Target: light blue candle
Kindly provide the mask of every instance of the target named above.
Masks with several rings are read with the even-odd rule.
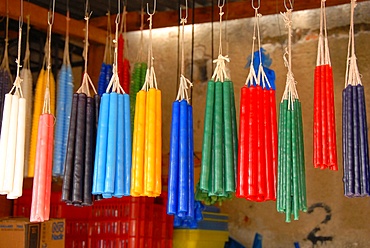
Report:
[[[108,124],[107,147],[107,152],[105,169],[105,181],[104,194],[114,194],[115,178],[116,167],[117,157],[117,124],[118,102],[118,94],[114,92],[110,93],[109,111]]]
[[[130,97],[127,93],[123,95],[124,101],[124,195],[126,196],[130,196],[131,176],[132,154],[132,150],[131,131],[130,110]]]
[[[108,127],[109,107],[110,95],[105,93],[102,97],[100,106],[99,115],[97,135],[96,148],[94,167],[93,186],[93,190],[92,194],[101,194],[104,192],[105,172],[105,168],[107,152],[107,145]]]
[[[120,94],[118,94],[118,102],[117,123],[117,141],[116,145],[117,151],[117,159],[116,166],[115,179],[114,196],[117,197],[122,197],[124,194],[124,156],[125,158],[124,149],[124,141],[125,143],[124,136],[125,133],[124,128],[124,95]]]

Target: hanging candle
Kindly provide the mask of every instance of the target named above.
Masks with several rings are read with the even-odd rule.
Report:
[[[131,122],[131,126],[134,126],[135,106],[136,106],[136,96],[137,94],[143,86],[145,82],[145,77],[147,69],[147,65],[144,61],[139,63],[135,63],[134,68],[131,79],[130,92],[131,92],[130,97],[130,106]]]
[[[328,168],[331,170],[338,170],[337,159],[336,139],[335,118],[333,82],[333,77],[328,42],[326,24],[326,16],[325,1],[321,1],[320,30],[318,46],[317,60],[314,77],[314,167],[323,169]]]
[[[253,201],[257,201],[276,200],[276,192],[275,188],[276,184],[277,154],[277,133],[276,114],[275,91],[275,75],[273,71],[264,66],[264,63],[268,65],[270,64],[262,50],[261,46],[258,51],[253,53],[256,39],[260,46],[259,18],[258,8],[255,8],[255,16],[254,31],[252,47],[252,53],[250,61],[250,70],[245,84],[241,91],[239,145],[238,171],[236,196],[244,198]],[[268,73],[266,75],[265,69]]]
[[[125,93],[120,84],[117,68],[117,59],[118,21],[116,21],[116,36],[114,42],[116,45],[114,55],[113,74],[107,89],[101,98],[100,113],[98,124],[96,147],[96,151],[94,165],[93,183],[92,194],[97,195],[102,194],[103,198],[120,197],[130,195],[131,165],[131,138],[130,115],[130,102],[129,95]]]
[[[138,62],[134,64],[134,68],[131,76],[130,93],[130,102],[131,124],[132,128],[134,125],[135,110],[136,102],[136,96],[137,94],[143,86],[145,82],[145,79],[147,68],[148,67],[146,62]],[[141,12],[141,23],[140,30],[141,34],[140,43],[140,48],[137,57],[137,61],[143,61],[143,40],[144,18],[144,10],[142,7]]]
[[[52,22],[49,21],[48,30],[48,34],[46,44],[46,65],[47,63],[45,90],[43,106],[41,114],[39,115],[38,128],[36,147],[36,154],[34,169],[34,175],[32,197],[30,220],[32,222],[41,222],[49,220],[50,210],[51,185],[52,179],[52,167],[53,155],[54,121],[55,117],[51,112],[52,105],[51,104],[51,98],[55,98],[51,93],[51,88],[50,90],[51,82],[51,40]]]
[[[215,61],[216,67],[212,78],[208,83],[207,90],[205,116],[204,127],[201,170],[200,179],[197,187],[196,198],[198,200],[203,201],[207,204],[212,204],[216,202],[221,202],[226,199],[230,199],[235,191],[236,167],[234,145],[236,141],[236,131],[234,123],[236,116],[230,113],[235,113],[235,105],[233,93],[233,83],[227,77],[225,62],[229,62],[228,56],[222,56],[222,45],[220,36],[219,55]],[[222,6],[219,6],[220,10],[220,23],[222,23]]]
[[[100,97],[97,93],[95,88],[87,71],[88,48],[86,44],[88,44],[88,25],[89,17],[87,13],[85,17],[86,22],[85,43],[85,51],[84,55],[85,63],[85,69],[81,85],[77,92],[73,94],[72,101],[68,134],[65,159],[64,165],[65,169],[62,188],[62,200],[68,204],[80,206],[88,206],[92,205],[92,183],[95,152],[96,126],[96,119],[98,114],[96,110],[100,102]]]
[[[20,68],[20,58],[21,46],[22,28],[21,24],[19,28],[18,51],[18,57],[16,61],[17,65],[17,75],[12,88],[9,93],[5,94],[4,109],[2,119],[0,142],[0,194],[6,194],[8,199],[16,199],[22,195],[24,163],[25,128],[26,112],[26,100],[23,96],[21,87]]]
[[[126,25],[126,16],[127,18],[126,4],[123,8],[122,19],[121,26],[118,39],[117,64],[117,68],[120,81],[120,84],[123,89],[125,93],[129,94],[130,92],[130,63],[128,59],[126,58],[126,54],[128,50],[127,47],[127,39],[126,32],[127,34]]]
[[[26,102],[31,103],[33,102],[33,90],[32,73],[30,67],[30,58],[29,39],[30,19],[27,15],[27,29],[26,48],[23,66],[22,70],[20,72],[20,76],[22,80],[21,83],[23,96],[26,100]],[[25,150],[24,161],[25,159],[24,166],[24,176],[28,176],[28,165],[30,149],[31,130],[32,126],[32,112],[33,104],[26,104],[26,113],[25,136]]]
[[[362,197],[370,195],[370,183],[369,160],[368,141],[367,120],[365,98],[364,88],[361,81],[361,77],[358,69],[355,51],[354,36],[354,12],[356,5],[356,1],[352,0],[351,3],[351,13],[350,30],[348,51],[347,60],[347,66],[345,88],[342,95],[343,109],[342,134],[343,142],[343,160],[344,174],[343,178],[344,186],[344,193],[346,197]]]
[[[148,53],[148,67],[145,82],[142,88],[136,95],[136,101],[134,122],[133,143],[132,149],[131,192],[131,196],[146,196],[155,197],[160,195],[161,191],[162,141],[162,129],[161,92],[158,88],[153,63],[152,41],[151,37],[152,27],[152,18],[154,14],[149,14],[149,28],[150,36]]]
[[[9,16],[7,16],[6,19],[6,31],[5,40],[4,38],[5,43],[4,54],[2,62],[0,65],[0,131],[1,129],[2,121],[1,117],[3,116],[4,103],[5,99],[5,95],[9,92],[12,87],[12,76],[9,67],[8,46],[9,46],[8,41],[8,32],[9,20]]]
[[[278,176],[277,199],[277,211],[286,213],[286,222],[290,222],[292,214],[297,221],[299,216],[299,211],[307,211],[306,193],[305,170],[303,131],[301,106],[296,89],[296,83],[292,72],[291,59],[292,10],[287,8],[287,12],[282,14],[286,25],[288,28],[288,38],[287,57],[284,57],[288,69],[287,78],[285,89],[280,106],[278,144]]]
[[[46,90],[47,83],[49,83],[50,106],[50,110],[52,115],[54,114],[55,104],[55,83],[53,75],[51,71],[49,73],[43,69],[41,69],[36,84],[34,99],[33,112],[32,122],[31,139],[30,143],[29,166],[28,173],[27,177],[32,177],[34,176],[36,152],[36,146],[38,134],[39,124],[39,118],[42,112],[44,101],[44,97]],[[43,61],[45,62],[46,57]]]
[[[182,52],[181,71],[179,87],[176,101],[173,101],[170,143],[169,177],[168,188],[168,195],[167,214],[174,215],[177,217],[177,221],[184,220],[195,220],[194,203],[194,166],[193,149],[194,145],[193,136],[193,116],[192,107],[189,103],[188,91],[188,86],[192,86],[191,82],[184,76],[184,30],[187,19],[185,18],[181,18],[182,30],[181,45],[182,43]]]
[[[98,93],[101,97],[103,93],[105,93],[109,83],[112,76],[111,48],[111,44],[112,40],[111,41],[110,21],[110,13],[108,10],[107,18],[108,22],[107,23],[107,34],[105,46],[104,56],[103,61],[100,72],[98,84]]]
[[[53,176],[60,177],[64,176],[64,168],[66,153],[69,127],[73,92],[74,86],[73,82],[72,69],[70,62],[69,55],[69,36],[68,32],[69,28],[69,12],[67,12],[67,30],[65,42],[63,62],[58,78],[57,104],[56,109],[56,120],[54,142],[53,170]]]

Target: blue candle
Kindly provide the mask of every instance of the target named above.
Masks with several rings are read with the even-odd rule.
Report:
[[[180,109],[180,104],[178,101],[174,101],[172,107],[172,116],[171,129],[170,142],[169,165],[169,171],[168,192],[168,196],[167,213],[173,215],[177,213],[177,204],[178,184],[179,150],[179,131]]]
[[[101,100],[99,114],[98,128],[97,133],[96,150],[94,166],[93,189],[93,194],[101,194],[104,192],[105,172],[105,168],[107,152],[107,145],[108,127],[109,107],[110,95],[105,93],[102,97]]]
[[[192,106],[188,104],[188,148],[188,161],[189,169],[188,167],[189,172],[189,176],[188,191],[189,194],[188,209],[187,217],[190,219],[194,219],[195,216],[194,209],[195,208],[194,203],[195,199],[194,198],[194,160],[193,156],[194,150],[193,127],[193,111]]]
[[[184,99],[180,103],[180,122],[179,127],[180,125],[179,136],[180,136],[179,141],[179,190],[178,188],[179,193],[178,198],[178,214],[183,214],[188,212],[188,208],[189,194],[188,190],[189,178],[189,169],[188,158],[189,154],[188,152],[189,148],[188,141],[188,116],[187,103]]]
[[[361,85],[357,85],[358,100],[359,116],[360,147],[361,161],[360,160],[361,166],[361,196],[368,196],[370,192],[369,185],[369,164],[368,145],[367,122],[366,113],[366,109],[364,91],[364,87]]]
[[[130,195],[131,175],[132,155],[132,150],[131,131],[130,110],[130,97],[127,93],[123,95],[124,109],[124,193],[125,197]]]
[[[105,182],[104,193],[107,194],[107,193],[112,194],[114,193],[114,189],[115,171],[117,159],[117,124],[118,102],[118,94],[114,92],[110,93],[109,111],[108,124],[107,147],[106,165]]]
[[[115,165],[116,167],[114,185],[114,196],[117,197],[122,197],[124,194],[124,156],[125,156],[124,152],[124,148],[125,142],[124,138],[125,133],[124,128],[124,95],[120,94],[118,94],[118,104],[117,109],[118,107],[117,118],[117,141],[116,145],[117,153],[117,161]]]

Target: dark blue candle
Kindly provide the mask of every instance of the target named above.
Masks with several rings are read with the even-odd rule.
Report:
[[[350,84],[346,90],[348,91],[346,92],[347,98],[347,110],[346,108],[347,116],[347,124],[346,122],[347,130],[347,136],[346,140],[347,148],[347,158],[344,162],[347,164],[348,170],[348,192],[347,196],[349,197],[353,197],[354,193],[354,154],[353,133],[353,105],[352,94],[353,88]]]
[[[193,156],[194,152],[194,148],[193,129],[193,111],[192,106],[188,104],[188,147],[189,145],[188,154],[189,175],[189,179],[188,188],[189,186],[188,193],[189,193],[188,210],[187,217],[192,220],[195,218],[194,207],[195,209],[194,203],[195,199],[194,194],[194,160]]]
[[[365,196],[369,195],[369,164],[368,145],[367,124],[366,111],[365,98],[364,93],[364,89],[362,85],[358,85],[357,87],[358,99],[359,117],[359,121],[360,147],[360,152],[361,170],[360,168],[361,174],[361,196]]]
[[[179,152],[179,132],[180,110],[180,103],[176,100],[172,105],[172,114],[171,129],[170,142],[169,165],[169,171],[168,192],[168,196],[167,213],[173,215],[177,213],[177,197],[178,191],[177,193],[178,188]]]
[[[360,132],[359,121],[359,110],[357,92],[357,86],[356,86],[352,88],[352,93],[353,115],[353,156],[354,160],[353,164],[354,174],[354,196],[360,196],[360,167],[361,169],[360,162],[360,135],[359,130]]]
[[[180,125],[179,136],[180,136],[179,141],[179,186],[178,193],[179,191],[178,200],[178,213],[185,214],[188,212],[188,208],[189,194],[188,189],[189,179],[189,167],[188,163],[189,159],[188,160],[189,155],[188,152],[189,148],[188,141],[188,114],[187,105],[188,105],[186,100],[182,100],[180,103],[180,122],[179,127]]]

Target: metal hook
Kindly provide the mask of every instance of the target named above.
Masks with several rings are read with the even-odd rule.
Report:
[[[218,0],[218,6],[219,8],[223,8],[225,4],[225,0],[222,0],[222,4],[221,5],[221,0]]]
[[[48,23],[49,25],[53,25],[54,20],[55,4],[55,0],[53,0],[52,3],[52,5],[48,12]]]
[[[182,8],[180,5],[180,20],[185,19],[189,18],[188,17],[188,2],[189,1],[185,0],[185,18],[182,17]]]
[[[156,0],[154,0],[153,12],[151,14],[149,11],[149,3],[147,3],[147,14],[150,16],[154,15],[156,10]]]
[[[287,0],[284,0],[284,5],[287,11],[288,10],[293,10],[294,0],[289,0],[289,2],[290,8],[288,8],[286,1]]]
[[[256,8],[254,5],[254,0],[251,0],[251,4],[253,9],[256,10],[258,10],[260,7],[260,0],[258,0],[258,5]]]

